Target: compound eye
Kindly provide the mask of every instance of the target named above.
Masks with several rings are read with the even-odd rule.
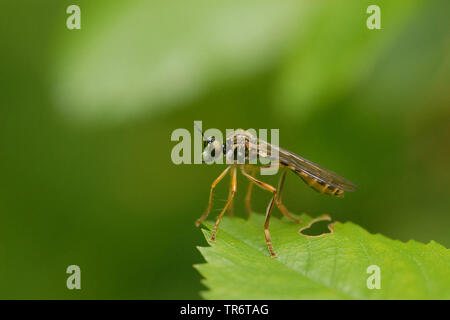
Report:
[[[203,146],[204,148],[210,144],[214,141],[214,137],[209,137],[205,139],[203,143]]]
[[[213,156],[214,158],[220,156],[222,153],[222,146],[218,141],[214,141],[212,144],[213,148],[212,154],[212,158]]]

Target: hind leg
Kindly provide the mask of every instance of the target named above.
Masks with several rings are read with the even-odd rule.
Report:
[[[248,179],[256,184],[265,190],[269,191],[273,194],[272,198],[266,210],[266,217],[264,225],[264,233],[268,250],[272,258],[277,257],[273,249],[271,238],[269,230],[269,225],[271,214],[274,204],[276,201],[277,194],[277,190],[272,186],[255,178],[246,172],[243,166],[241,166],[241,171]]]
[[[278,194],[276,200],[276,204],[277,206],[284,216],[300,224],[302,221],[292,216],[282,202],[282,192],[288,168],[285,167],[279,182],[278,189]]]

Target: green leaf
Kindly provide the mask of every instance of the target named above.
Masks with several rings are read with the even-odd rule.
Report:
[[[274,248],[278,258],[271,258],[268,253],[263,232],[264,215],[253,214],[249,220],[226,216],[221,223],[215,243],[210,242],[211,226],[207,225],[208,229],[203,231],[211,246],[198,248],[208,263],[193,266],[206,278],[202,282],[210,289],[202,293],[203,297],[209,299],[450,299],[450,250],[433,241],[425,245],[411,240],[405,243],[397,240],[393,240],[379,234],[371,234],[359,226],[350,222],[334,224],[334,233],[329,233],[317,238],[311,238],[299,234],[298,230],[312,221],[312,217],[303,214],[300,218],[304,221],[301,226],[289,220],[271,218],[270,229]],[[373,264],[380,268],[380,289],[369,289],[367,283],[373,272],[368,273],[367,268]]]

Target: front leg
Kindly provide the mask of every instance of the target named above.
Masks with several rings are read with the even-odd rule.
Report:
[[[231,182],[231,188],[229,193],[228,200],[225,206],[222,210],[217,219],[212,233],[211,241],[215,241],[216,237],[217,230],[223,216],[229,206],[232,202],[234,198],[234,196],[236,192],[237,186],[237,182],[236,167],[233,166],[231,170],[231,177],[232,175]]]
[[[234,197],[233,197],[230,204],[228,208],[228,214],[229,216],[233,216],[234,214]],[[230,187],[228,196],[229,198],[233,189],[233,170],[231,170],[230,173]]]
[[[211,186],[210,191],[208,206],[204,213],[203,214],[200,218],[196,220],[195,225],[198,227],[208,216],[211,210],[213,198],[213,193],[214,189],[219,182],[223,179],[229,170],[230,170],[231,166],[228,166],[214,181]]]

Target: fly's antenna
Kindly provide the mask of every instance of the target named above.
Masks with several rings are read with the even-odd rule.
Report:
[[[202,134],[203,140],[205,140],[204,132],[199,128],[195,122],[194,123],[194,127]]]

